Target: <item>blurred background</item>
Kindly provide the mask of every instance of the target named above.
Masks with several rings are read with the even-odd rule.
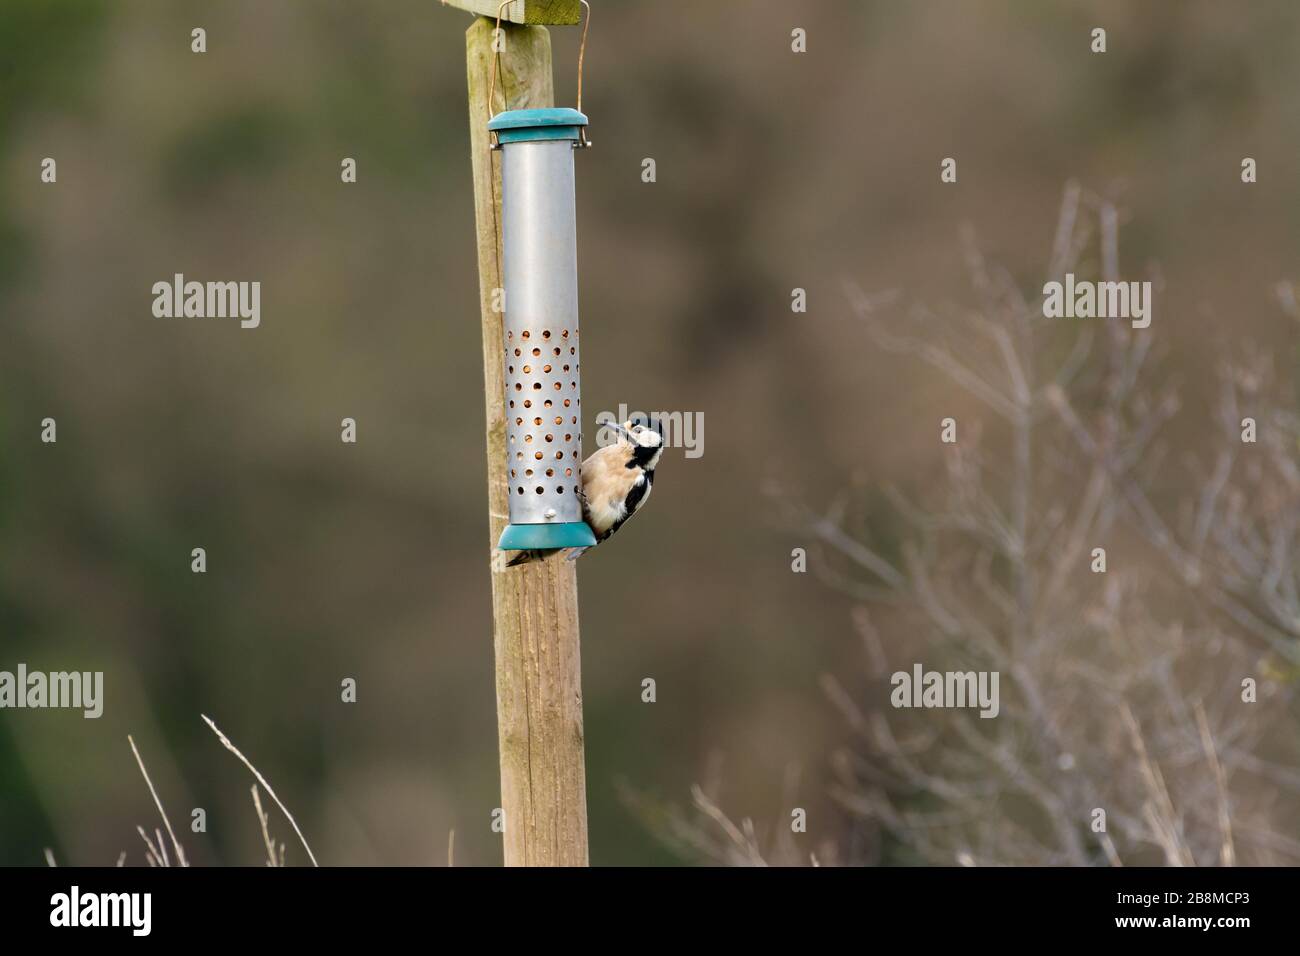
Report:
[[[101,864],[145,862],[135,827],[157,819],[125,738],[132,733],[193,862],[256,865],[264,857],[246,772],[199,720],[209,714],[276,787],[324,864],[444,864],[453,828],[458,865],[501,862],[490,811],[499,805],[476,262],[467,120],[463,14],[428,0],[0,0],[0,669],[104,670],[104,717],[55,710],[0,713],[0,864]],[[1162,359],[1139,374],[1178,387],[1182,406],[1163,428],[1175,450],[1149,494],[1172,523],[1199,486],[1183,454],[1214,458],[1209,421],[1223,355],[1247,338],[1271,359],[1283,416],[1294,410],[1295,322],[1278,290],[1300,277],[1300,63],[1294,55],[1300,11],[1292,2],[924,2],[594,1],[583,94],[596,148],[576,158],[586,408],[703,413],[704,456],[665,455],[647,514],[579,566],[592,863],[740,862],[710,811],[752,824],[753,855],[789,862],[961,862],[888,835],[871,784],[845,782],[844,761],[874,764],[850,714],[888,701],[864,660],[862,614],[877,598],[836,572],[808,528],[838,499],[880,552],[899,554],[904,531],[877,489],[891,483],[923,499],[946,480],[940,417],[998,423],[939,370],[879,348],[844,287],[975,308],[962,229],[1031,298],[1045,280],[1066,183],[1082,183],[1085,210],[1118,209],[1124,277],[1159,279],[1153,331]],[[1287,645],[1242,626],[1229,635],[1270,690],[1249,752],[1278,772],[1256,786],[1269,835],[1253,862],[1294,862],[1299,772]],[[178,272],[195,279],[262,281],[262,327],[247,332],[231,321],[153,319],[151,285]],[[873,625],[892,665],[909,667],[925,626],[888,612]],[[557,103],[574,101],[578,30],[552,27]],[[914,780],[889,793],[897,811],[928,800]],[[1168,764],[1210,775],[1170,738]],[[1241,157],[1258,159],[1259,183],[1240,183]],[[788,834],[792,807],[807,809],[807,834]],[[984,814],[1033,816],[1009,797]],[[939,161],[958,158],[958,183],[940,183]],[[810,574],[791,573],[795,547],[809,548]],[[341,418],[357,419],[358,444],[339,442]],[[342,157],[358,160],[357,184],[339,183]],[[58,159],[58,185],[39,182],[45,156]],[[57,419],[58,444],[41,444],[39,422]],[[340,703],[342,678],[358,680],[358,703]],[[193,807],[207,810],[207,833],[188,832]],[[190,550],[207,550],[207,574],[190,573]],[[1094,26],[1108,29],[1106,54],[1089,51]],[[206,28],[208,53],[190,53],[193,27]],[[656,679],[658,703],[641,703],[642,678]],[[790,311],[793,288],[807,290],[807,313]],[[1234,627],[1206,616],[1184,633]],[[791,52],[793,28],[807,30],[807,53]],[[1007,863],[992,840],[975,860]],[[656,159],[657,183],[640,180],[645,157]]]

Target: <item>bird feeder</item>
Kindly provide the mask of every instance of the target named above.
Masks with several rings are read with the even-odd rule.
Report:
[[[585,145],[586,116],[572,108],[509,110],[492,118],[487,128],[501,154],[504,321],[506,443],[510,522],[498,543],[501,550],[557,549],[595,545],[594,535],[582,516],[580,465],[582,461],[575,203],[574,148]]]

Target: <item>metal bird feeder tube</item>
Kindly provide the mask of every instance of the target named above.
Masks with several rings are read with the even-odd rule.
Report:
[[[586,117],[577,110],[552,108],[506,111],[492,118],[487,128],[501,154],[505,374],[507,434],[506,476],[510,493],[509,520],[498,545],[501,550],[555,549],[595,545],[594,535],[582,516],[580,465],[582,461],[574,162],[573,149],[585,144]]]

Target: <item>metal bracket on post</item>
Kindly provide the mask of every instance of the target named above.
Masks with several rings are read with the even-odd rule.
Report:
[[[582,20],[583,25],[578,56],[576,108],[578,113],[582,113],[582,94],[583,68],[587,35],[590,22],[591,8],[588,0],[577,0],[588,15]],[[498,50],[493,58],[488,100],[489,108],[493,105],[500,54]],[[498,35],[505,8],[513,3],[523,2],[520,0],[502,0],[497,9],[494,38]],[[588,138],[585,120],[579,131],[579,135],[574,148],[589,148],[592,144]],[[495,129],[490,129],[489,134],[490,149],[495,151],[500,149],[499,137]],[[514,22],[532,22],[524,19]],[[450,0],[442,0],[445,6]]]

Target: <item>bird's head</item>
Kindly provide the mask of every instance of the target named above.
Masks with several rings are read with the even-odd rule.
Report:
[[[630,420],[621,424],[610,422],[604,425],[618,436],[619,443],[630,446],[632,462],[646,470],[653,470],[657,464],[662,453],[664,444],[661,432],[649,424]]]

